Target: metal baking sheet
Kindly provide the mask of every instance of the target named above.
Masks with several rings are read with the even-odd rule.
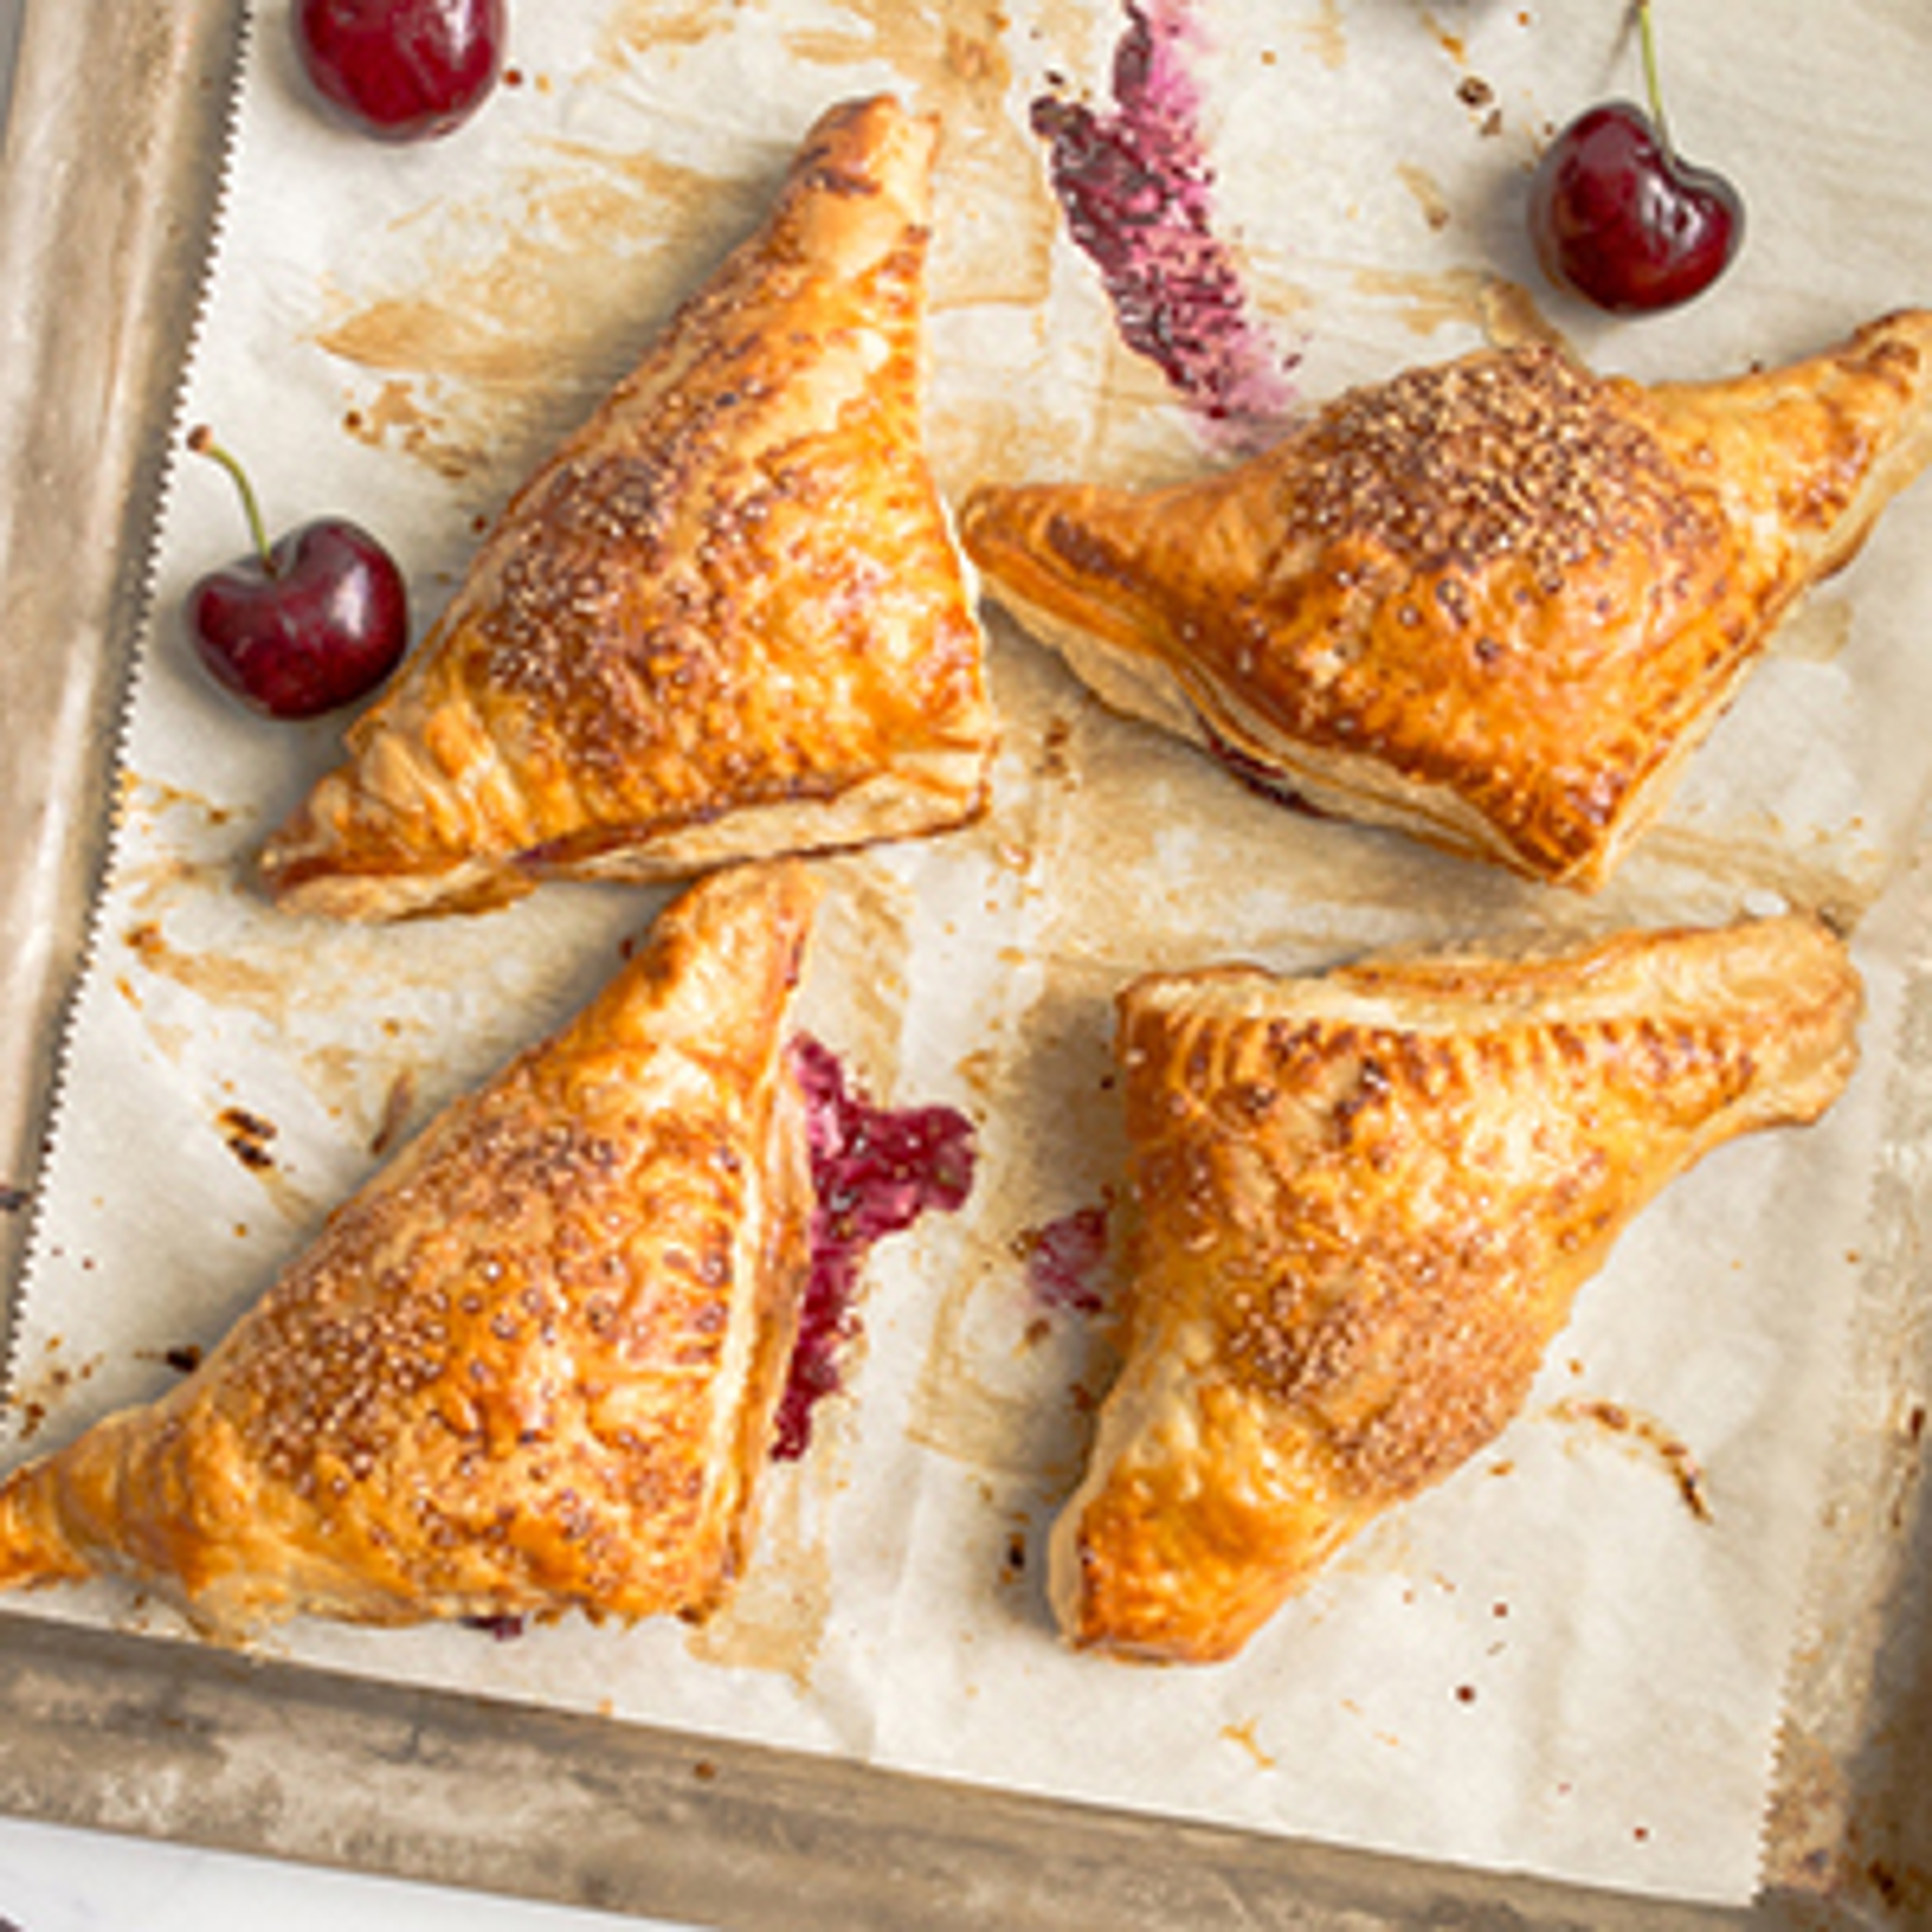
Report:
[[[1858,1402],[1841,1433],[1816,1564],[1829,1582],[1795,1671],[1766,1844],[1772,1886],[1749,1915],[1619,1898],[927,1782],[785,1754],[10,1617],[0,1643],[0,1808],[21,1815],[724,1925],[977,1924],[1243,1927],[1510,1924],[1550,1927],[1772,1923],[1900,1925],[1932,1921],[1932,1536],[1918,1484],[1932,1376],[1921,1236],[1932,1140],[1932,980],[1912,982],[1879,1190],[1878,1242],[1862,1259]],[[148,596],[145,563],[219,198],[220,165],[244,9],[234,0],[127,10],[100,0],[34,0],[27,6],[0,187],[0,1282],[20,1270],[43,1147],[59,1097],[62,1022],[86,957],[128,668]]]

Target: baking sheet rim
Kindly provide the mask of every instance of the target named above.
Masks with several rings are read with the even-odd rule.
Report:
[[[1490,1908],[1530,1925],[1730,1923],[1747,1914],[1603,1894],[909,1778],[902,1774],[255,1663],[164,1640],[89,1633],[9,1608],[0,1627],[0,1808],[40,1818],[598,1906],[739,1924],[823,1922],[980,1922],[992,1908],[1015,1924],[1102,1918],[1118,1925],[1406,1923]],[[72,647],[38,655],[19,626],[0,662],[0,717],[52,710],[55,733],[22,748],[13,787],[0,786],[0,914],[32,918],[0,988],[0,1077],[20,1099],[0,1120],[0,1185],[25,1193],[58,1101],[59,1034],[84,962],[94,888],[106,861],[127,667],[148,610],[147,560],[220,202],[221,168],[248,8],[244,0],[183,0],[131,37],[106,0],[29,0],[0,182],[0,338],[26,347],[0,375],[9,515],[0,519],[0,586],[8,612],[54,610]],[[68,401],[110,395],[119,409],[106,442],[69,452],[85,500],[28,530],[22,513],[61,472],[45,439],[86,416]],[[49,280],[64,237],[95,231],[109,206],[119,226],[84,288]],[[0,1214],[0,1274],[11,1304],[30,1216]],[[103,808],[48,812],[45,785],[83,788]],[[516,1820],[534,1776],[551,1796],[548,1809]],[[1816,1911],[1815,1898],[1761,1902],[1774,1917]],[[490,1798],[487,1843],[464,1828]],[[130,170],[129,128],[141,130],[145,168]],[[626,1827],[622,1847],[608,1832],[614,1793]],[[855,1832],[872,1855],[850,1864]]]

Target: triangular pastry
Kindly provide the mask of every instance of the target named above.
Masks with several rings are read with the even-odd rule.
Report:
[[[265,882],[286,908],[363,920],[488,907],[516,898],[546,876],[634,880],[686,875],[722,861],[844,846],[956,826],[981,810],[994,734],[978,622],[954,536],[927,465],[921,419],[926,363],[925,276],[936,124],[883,97],[840,105],[823,116],[798,154],[771,218],[682,309],[635,370],[510,502],[447,608],[382,698],[349,729],[346,763],[322,778],[263,855]]]
[[[451,1618],[703,1613],[720,1601],[744,1564],[808,1263],[811,1185],[801,1098],[787,1046],[788,1018],[818,893],[800,865],[786,861],[715,874],[664,912],[639,952],[575,1019],[444,1112],[357,1194],[196,1370],[151,1405],[118,1412],[0,1484],[0,1588],[123,1572],[178,1600],[200,1628],[231,1639],[299,1612],[380,1624]]]
[[[1475,354],[1346,393],[1263,453],[1226,472],[1141,493],[1084,484],[981,485],[963,506],[961,534],[989,590],[1111,705],[1190,739],[1258,786],[1331,815],[1394,826],[1536,878],[1587,888],[1600,883],[1652,816],[1796,597],[1850,560],[1887,502],[1932,459],[1932,311],[1894,314],[1806,362],[1733,380],[1652,386],[1594,375],[1546,345]]]
[[[1102,1406],[1086,1474],[1052,1532],[1048,1588],[1058,1622],[1072,1642],[1140,1660],[1202,1663],[1228,1658],[1370,1521],[1444,1478],[1495,1438],[1522,1407],[1547,1346],[1625,1225],[1666,1184],[1714,1146],[1747,1130],[1814,1119],[1832,1102],[1852,1070],[1862,992],[1844,946],[1820,923],[1795,915],[1718,930],[1635,934],[1540,960],[1442,958],[1363,964],[1320,977],[1288,979],[1234,966],[1139,980],[1120,995],[1117,1038],[1130,1153],[1120,1375]]]

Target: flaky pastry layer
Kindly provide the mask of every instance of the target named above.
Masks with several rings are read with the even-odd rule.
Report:
[[[115,1414],[0,1484],[0,1588],[125,1574],[173,1599],[209,1634],[233,1639],[297,1613],[386,1624],[433,1618],[706,1613],[742,1570],[808,1265],[811,1190],[802,1105],[785,1048],[788,1017],[816,903],[816,886],[795,862],[717,873],[665,910],[639,952],[576,1019],[444,1112],[355,1196],[194,1372],[154,1402]]]
[[[262,855],[264,880],[288,909],[371,920],[500,905],[550,877],[634,880],[688,875],[722,862],[928,833],[962,824],[982,810],[994,732],[967,569],[925,458],[926,275],[936,124],[883,96],[844,104],[823,116],[798,154],[770,220],[687,302],[628,379],[511,500],[446,608],[383,696],[350,728],[346,762],[323,778]]]
[[[1818,921],[1797,915],[1717,930],[1637,933],[1556,956],[1512,961],[1468,956],[1365,962],[1318,978],[1284,979],[1239,966],[1143,978],[1120,995],[1117,1041],[1130,1150],[1120,1376],[1102,1406],[1086,1475],[1057,1521],[1050,1543],[1049,1594],[1070,1641],[1134,1659],[1203,1663],[1231,1658],[1366,1524],[1444,1479],[1499,1433],[1520,1409],[1550,1342],[1622,1231],[1661,1188],[1715,1145],[1747,1131],[1816,1119],[1852,1072],[1862,989],[1843,944]]]
[[[1586,889],[1601,884],[1656,814],[1795,598],[1850,560],[1888,502],[1932,460],[1932,310],[1880,319],[1833,349],[1788,366],[1720,381],[1652,386],[1594,374],[1549,346],[1482,352],[1348,392],[1255,458],[1221,473],[1143,492],[1082,484],[982,484],[962,508],[962,536],[989,591],[1111,704],[1198,743],[1244,778],[1336,816],[1392,826],[1538,878]]]

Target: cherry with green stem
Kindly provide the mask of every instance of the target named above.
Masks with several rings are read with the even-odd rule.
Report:
[[[406,591],[401,572],[388,550],[361,526],[340,516],[313,519],[271,542],[251,482],[241,463],[203,425],[190,433],[188,446],[226,470],[238,491],[253,546],[249,553],[196,580],[183,608],[185,625],[200,660],[220,685],[253,709],[278,719],[300,719],[318,716],[364,698],[389,675],[407,648],[409,621]]]
[[[1723,174],[1688,161],[1672,142],[1663,104],[1656,40],[1649,0],[1636,0],[1648,107],[1622,100],[1599,104],[1573,120],[1550,143],[1532,177],[1528,203],[1529,232],[1540,263],[1552,282],[1612,314],[1640,314],[1672,308],[1702,293],[1726,270],[1742,246],[1744,224],[1743,198]]]

